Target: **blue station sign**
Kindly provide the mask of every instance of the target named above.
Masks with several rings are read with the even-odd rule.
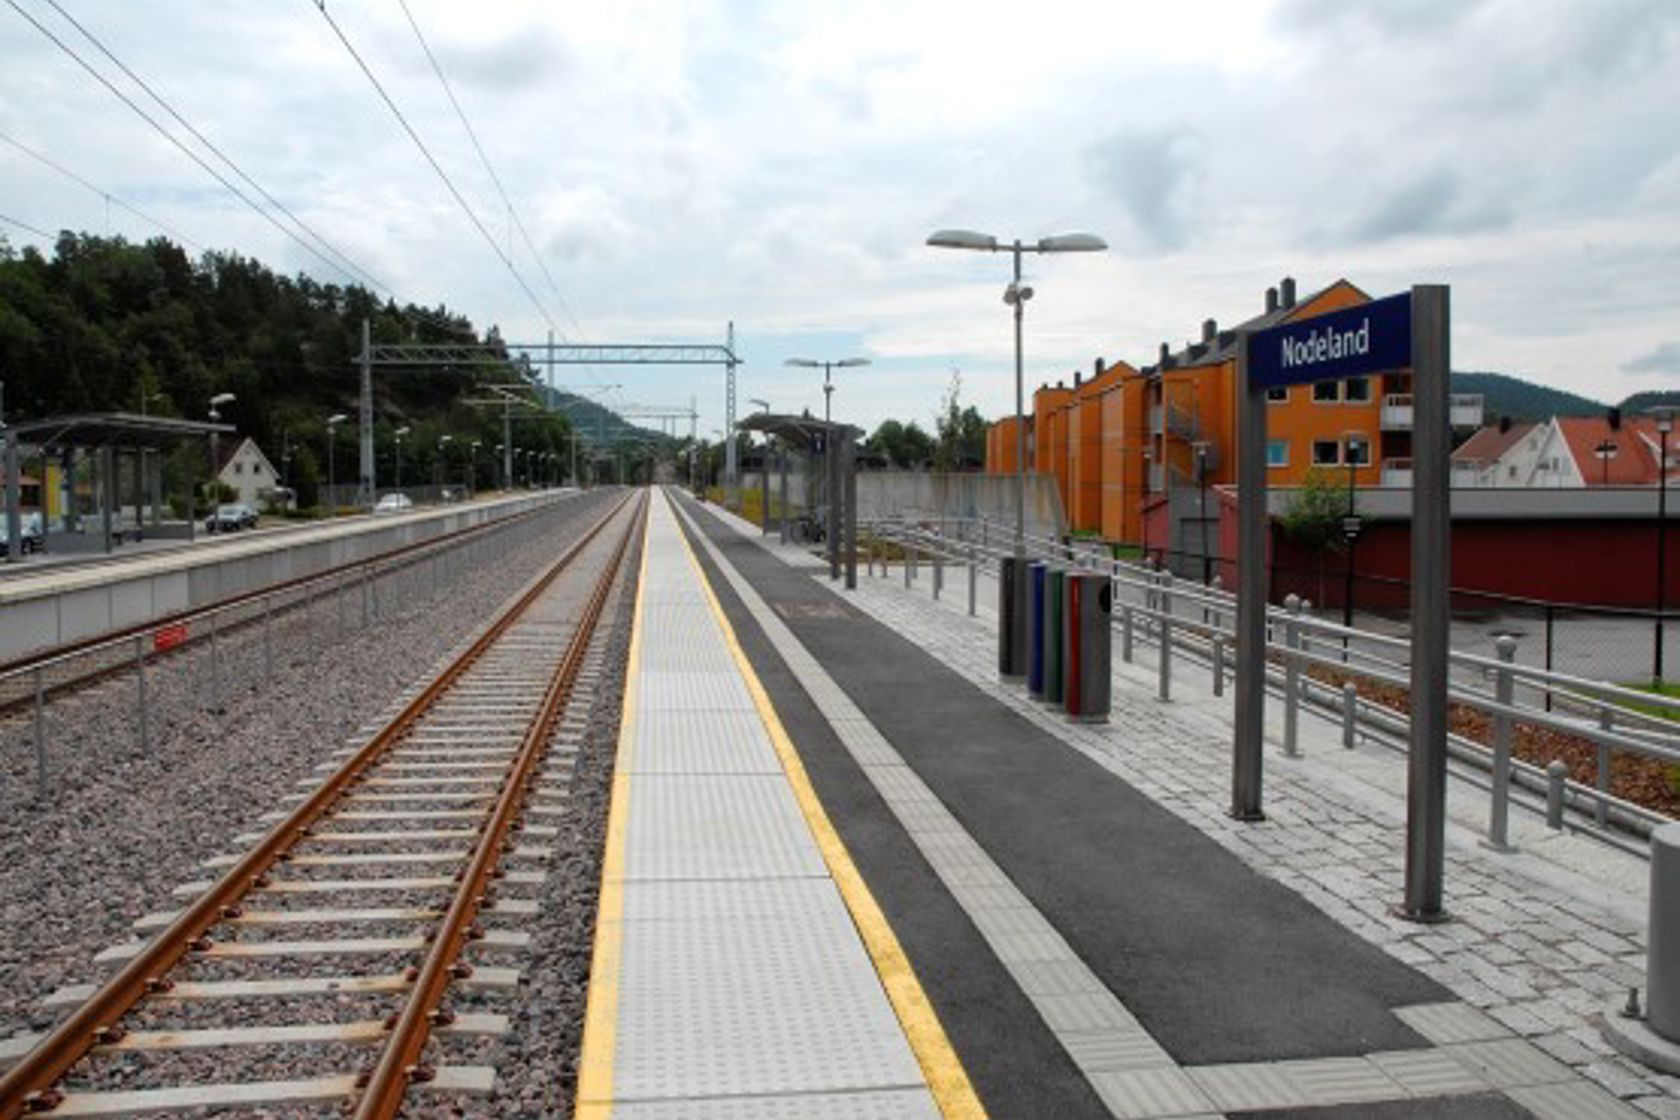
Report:
[[[1249,387],[1266,388],[1352,377],[1407,368],[1412,365],[1412,294],[1404,293],[1258,332],[1249,336],[1247,371]]]

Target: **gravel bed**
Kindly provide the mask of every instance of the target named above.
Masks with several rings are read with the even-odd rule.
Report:
[[[428,571],[394,576],[379,589],[380,615],[364,627],[354,593],[338,629],[339,605],[330,598],[310,611],[275,617],[273,672],[266,672],[260,629],[226,634],[220,640],[214,674],[207,649],[172,657],[148,670],[152,742],[142,752],[134,734],[135,683],[128,676],[52,703],[47,709],[51,794],[44,804],[34,803],[33,722],[27,715],[0,725],[0,1036],[48,1027],[61,1012],[42,1009],[43,998],[62,985],[95,979],[94,953],[129,936],[131,921],[149,911],[182,905],[170,892],[181,882],[214,878],[218,871],[199,866],[207,855],[230,850],[233,835],[266,827],[259,815],[274,808],[336,750],[468,637],[614,499],[604,491],[558,506],[527,539],[496,538],[436,594]],[[406,877],[441,873],[439,864],[332,868],[284,867],[283,878]],[[406,892],[386,892],[380,904],[398,905]],[[329,895],[316,895],[314,905],[338,905]],[[301,896],[287,896],[287,905],[310,904]]]

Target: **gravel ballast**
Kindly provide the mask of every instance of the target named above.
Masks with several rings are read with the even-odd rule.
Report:
[[[221,690],[213,694],[208,651],[201,648],[154,665],[147,674],[151,732],[149,749],[141,750],[135,733],[136,682],[127,674],[51,703],[46,710],[50,796],[35,800],[34,720],[28,713],[0,722],[0,897],[5,898],[0,946],[0,1038],[49,1027],[65,1010],[44,1008],[43,999],[62,985],[94,981],[105,973],[92,959],[103,948],[129,937],[132,921],[148,912],[182,905],[171,893],[181,883],[215,877],[200,862],[216,852],[236,850],[231,837],[264,828],[260,815],[288,804],[283,799],[363,726],[486,622],[503,602],[590,525],[618,494],[603,490],[563,501],[533,523],[530,533],[512,529],[475,550],[469,563],[451,564],[440,581],[425,566],[382,581],[378,617],[361,624],[361,602],[352,594],[341,632],[337,602],[274,618],[272,674],[266,670],[260,629],[223,635],[217,654]],[[571,857],[563,854],[552,865],[558,873]]]

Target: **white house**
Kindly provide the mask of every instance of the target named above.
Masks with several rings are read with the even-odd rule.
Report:
[[[278,472],[251,438],[242,438],[230,454],[226,454],[217,478],[219,482],[237,491],[237,500],[256,509],[280,483]]]

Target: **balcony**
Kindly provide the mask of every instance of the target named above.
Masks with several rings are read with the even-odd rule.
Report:
[[[1473,428],[1482,426],[1484,416],[1484,400],[1481,394],[1451,394],[1449,410],[1449,422],[1453,428]],[[1413,426],[1413,400],[1411,394],[1388,394],[1383,399],[1381,414],[1381,428],[1386,431],[1410,431]]]
[[[1382,464],[1380,485],[1384,487],[1410,487],[1413,482],[1413,467],[1412,460],[1408,458],[1392,458],[1384,460]]]

